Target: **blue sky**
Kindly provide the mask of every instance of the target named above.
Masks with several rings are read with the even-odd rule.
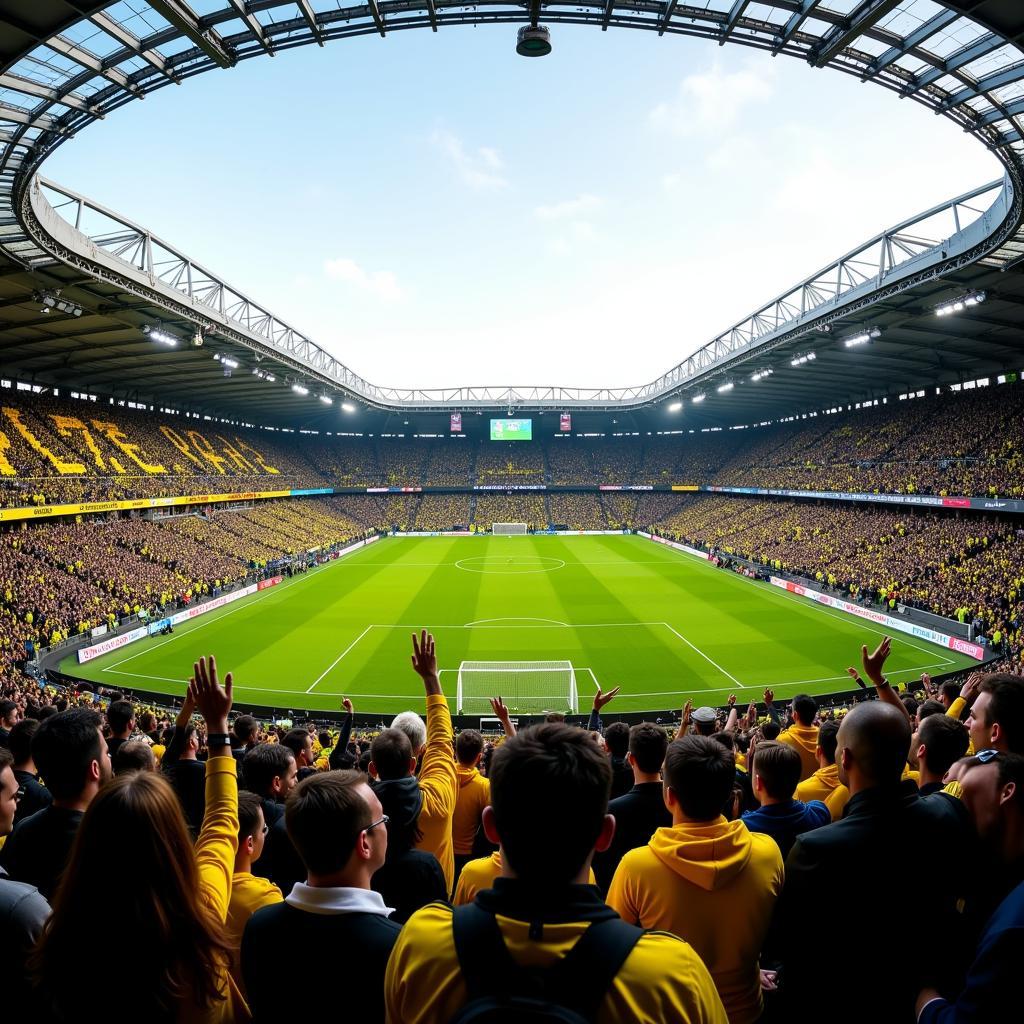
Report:
[[[947,120],[854,78],[738,47],[631,32],[554,25],[552,56],[536,61],[515,56],[515,26],[404,32],[307,47],[201,76],[123,108],[60,149],[43,172],[149,227],[317,341],[374,383],[399,386],[530,384],[613,386],[646,383],[777,293],[887,226],[1002,174],[994,158]]]

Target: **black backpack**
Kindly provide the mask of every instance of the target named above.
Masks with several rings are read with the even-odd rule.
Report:
[[[547,968],[525,968],[516,963],[507,949],[495,916],[472,903],[453,909],[453,929],[455,946],[467,992],[467,1001],[451,1020],[451,1024],[579,1024],[595,1021],[602,1002],[615,977],[644,931],[614,916],[592,923],[564,958]]]

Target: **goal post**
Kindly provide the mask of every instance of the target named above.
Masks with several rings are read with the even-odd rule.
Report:
[[[503,535],[507,536],[516,535],[527,535],[527,523],[502,523],[494,522],[492,525],[492,534],[496,536]]]
[[[491,711],[490,698],[500,695],[511,714],[538,714],[553,711],[578,714],[578,696],[575,671],[570,661],[520,661],[516,662],[478,661],[464,661],[459,665],[456,703],[458,714],[484,715]]]

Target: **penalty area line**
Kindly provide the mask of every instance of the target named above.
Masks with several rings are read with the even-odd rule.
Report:
[[[368,625],[359,636],[348,645],[345,649],[311,685],[304,691],[309,695],[321,680],[329,674],[334,668],[362,639],[370,630],[374,628],[373,625]]]
[[[742,683],[706,654],[667,622],[659,623],[668,629],[694,651],[707,661],[722,674],[731,680],[738,688],[748,688],[747,685]]]

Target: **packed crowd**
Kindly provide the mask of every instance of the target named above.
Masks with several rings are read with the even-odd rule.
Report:
[[[600,496],[596,494],[564,493],[553,493],[548,496],[548,521],[557,526],[564,526],[571,530],[609,530],[609,524]]]
[[[585,729],[566,724],[560,714],[520,731],[498,696],[490,703],[504,735],[491,743],[473,728],[455,733],[440,682],[433,638],[425,631],[413,637],[412,666],[423,682],[426,716],[408,710],[370,738],[355,735],[351,700],[337,730],[264,729],[249,715],[232,716],[232,675],[201,658],[173,722],[116,695],[100,712],[76,699],[38,692],[32,701],[0,701],[0,985],[9,1019],[54,1022],[91,1015],[117,1017],[110,984],[98,984],[93,949],[116,969],[116,1005],[141,1020],[212,1022],[271,1021],[295,1011],[294,979],[346,978],[339,994],[365,1020],[430,1024],[454,1020],[574,1020],[733,1024],[811,1021],[974,1024],[1013,1019],[1024,936],[1024,676],[1013,670],[982,673],[938,687],[922,676],[919,698],[895,693],[885,677],[888,639],[848,671],[863,684],[863,699],[836,716],[801,694],[785,708],[766,690],[760,706],[685,707],[674,735],[655,723],[604,723],[617,691],[597,691]],[[838,987],[836,971],[847,961],[863,963],[866,978]]]

